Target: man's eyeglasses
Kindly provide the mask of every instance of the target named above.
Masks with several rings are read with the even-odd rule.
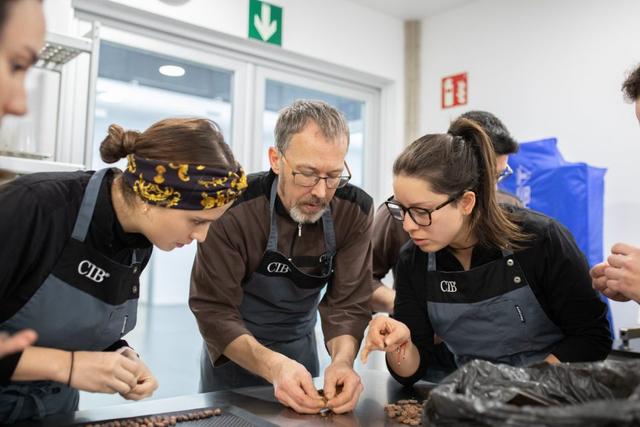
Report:
[[[430,209],[415,207],[406,208],[398,203],[399,202],[393,200],[393,195],[388,200],[384,202],[392,218],[399,221],[404,221],[405,215],[407,212],[415,224],[422,226],[430,226],[432,222],[432,213],[451,203],[460,197],[465,191],[461,191],[452,196],[445,201],[434,208]]]
[[[500,182],[505,179],[512,175],[514,173],[513,171],[508,164],[507,164],[505,168],[497,174],[497,182]]]
[[[334,177],[329,176],[323,177],[313,174],[295,171],[293,169],[290,165],[288,166],[292,169],[292,173],[294,184],[304,187],[313,187],[317,185],[320,180],[324,180],[328,189],[333,189],[345,187],[352,177],[352,174],[345,160],[344,164],[348,175],[342,175]],[[283,159],[289,164],[283,153],[282,155]]]

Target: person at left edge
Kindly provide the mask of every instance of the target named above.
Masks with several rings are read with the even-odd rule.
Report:
[[[312,376],[319,376],[319,370],[314,329],[319,308],[326,346],[332,361],[324,372],[324,390],[330,408],[339,414],[355,408],[362,388],[359,377],[352,368],[366,324],[370,320],[372,200],[363,190],[348,184],[350,174],[345,159],[349,142],[349,130],[342,114],[322,101],[297,101],[280,112],[275,128],[276,146],[269,148],[270,171],[252,175],[246,192],[233,205],[199,248],[193,268],[190,302],[205,342],[201,372],[201,392],[272,383],[276,399],[300,413],[317,413],[324,405],[312,382]],[[321,291],[326,284],[328,289],[321,299]]]
[[[177,118],[162,120],[143,132],[125,131],[118,125],[112,125],[100,148],[103,160],[109,164],[126,157],[129,164],[124,172],[113,168],[93,172],[37,173],[20,177],[0,187],[0,233],[5,243],[0,248],[0,330],[11,332],[27,328],[33,328],[40,336],[35,345],[0,361],[0,425],[77,409],[78,390],[120,394],[127,399],[138,400],[150,395],[157,387],[157,382],[146,366],[121,338],[135,326],[140,274],[150,258],[153,245],[167,251],[205,238],[210,224],[218,218],[246,186],[246,178],[214,122],[204,119]]]
[[[39,52],[44,42],[45,26],[44,12],[41,0],[0,0],[0,120],[6,115],[22,116],[28,112],[25,78],[28,70],[37,60]],[[35,342],[37,335],[32,329],[25,329],[10,335],[4,332],[0,332],[0,357],[20,351]],[[15,174],[11,171],[0,169],[0,184],[13,178]]]
[[[594,266],[590,271],[593,288],[599,291],[610,299],[621,302],[634,301],[640,304],[640,246],[629,243],[619,242],[612,246],[611,253],[605,261]],[[622,87],[625,98],[635,104],[635,116],[640,124],[640,64],[627,76]]]

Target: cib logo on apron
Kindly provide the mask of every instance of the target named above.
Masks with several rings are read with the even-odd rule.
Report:
[[[267,265],[267,271],[271,273],[274,273],[285,274],[290,272],[290,267],[287,265],[283,263],[277,262],[272,262]]]
[[[97,283],[102,282],[105,278],[109,278],[110,274],[103,269],[99,267],[87,260],[82,260],[78,265],[77,271],[80,275],[84,276],[93,281]]]
[[[455,281],[450,281],[442,280],[440,283],[440,288],[442,292],[448,292],[450,293],[457,292],[457,288],[456,283]]]

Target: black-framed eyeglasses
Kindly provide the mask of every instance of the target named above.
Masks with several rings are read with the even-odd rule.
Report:
[[[497,182],[500,182],[509,177],[514,173],[510,166],[507,164],[505,168],[497,174]]]
[[[465,191],[461,191],[452,196],[442,203],[431,209],[416,207],[407,208],[403,206],[396,201],[394,201],[392,196],[384,202],[392,218],[399,221],[404,221],[405,215],[408,211],[410,217],[414,223],[420,226],[430,226],[432,222],[432,214],[436,211],[451,203],[460,197]]]
[[[326,188],[333,189],[341,188],[346,186],[352,177],[350,169],[346,161],[344,163],[348,175],[342,175],[334,177],[329,176],[323,177],[313,174],[295,171],[292,169],[283,153],[282,156],[285,161],[291,169],[291,173],[293,177],[294,184],[304,187],[313,187],[317,185],[320,180],[325,180]]]

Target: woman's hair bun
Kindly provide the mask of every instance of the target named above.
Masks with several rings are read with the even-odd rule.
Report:
[[[109,125],[108,134],[101,143],[100,148],[100,154],[103,161],[107,163],[114,163],[130,154],[135,153],[136,143],[140,135],[140,132],[128,130],[125,130],[120,126],[116,124]]]

